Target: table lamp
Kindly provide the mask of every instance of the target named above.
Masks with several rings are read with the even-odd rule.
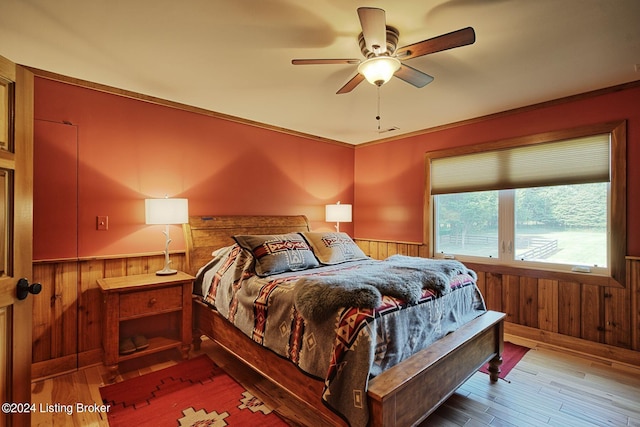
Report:
[[[188,200],[183,198],[163,198],[161,199],[145,199],[145,219],[146,224],[165,224],[165,229],[163,232],[166,238],[164,256],[165,254],[165,264],[163,269],[156,272],[156,275],[167,275],[176,274],[177,270],[170,268],[169,247],[171,240],[169,236],[169,225],[176,224],[183,224],[188,222]]]
[[[339,201],[335,204],[326,205],[325,216],[327,222],[336,222],[335,229],[336,227],[336,232],[339,232],[339,222],[352,222],[352,204],[342,204],[341,205]]]

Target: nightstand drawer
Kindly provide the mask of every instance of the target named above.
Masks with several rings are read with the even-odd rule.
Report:
[[[156,289],[152,290],[128,293],[120,295],[120,311],[119,316],[121,319],[172,310],[178,310],[182,308],[183,295],[182,294],[182,287],[172,286],[174,287]]]

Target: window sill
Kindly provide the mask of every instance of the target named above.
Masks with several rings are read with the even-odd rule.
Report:
[[[461,261],[469,268],[476,271],[481,272],[499,274],[505,274],[544,279],[564,281],[599,286],[625,288],[624,283],[621,283],[610,276],[591,273],[583,273],[563,271],[545,270],[490,263],[481,263],[465,261]]]

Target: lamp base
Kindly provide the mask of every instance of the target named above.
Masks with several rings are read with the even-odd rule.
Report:
[[[169,275],[177,274],[177,270],[173,269],[164,268],[163,270],[160,270],[156,272],[156,275],[162,276]]]

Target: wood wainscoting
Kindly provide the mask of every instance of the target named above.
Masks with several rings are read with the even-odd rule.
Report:
[[[640,366],[640,258],[626,257],[626,283],[624,287],[607,286],[546,278],[538,271],[534,274],[519,273],[516,269],[502,269],[497,265],[467,264],[478,273],[478,286],[483,294],[488,309],[506,313],[505,333],[572,350],[583,354]],[[368,255],[376,259],[382,259],[395,254],[428,257],[428,246],[423,244],[356,239],[358,246]]]
[[[584,354],[640,366],[640,258],[628,257],[626,263],[626,287],[610,287],[502,273],[493,266],[489,267],[477,264],[471,266],[478,274],[478,283],[489,309],[507,313],[506,333],[575,351]],[[72,371],[102,362],[102,308],[100,291],[96,282],[98,278],[148,273],[161,269],[164,264],[164,255],[155,254],[94,259],[35,262],[33,268],[33,281],[44,285],[41,294],[33,298],[33,355],[32,378],[42,378]],[[355,239],[365,253],[376,259],[383,259],[394,254],[428,257],[428,247],[422,244]],[[175,253],[171,255],[173,268],[185,269],[185,253]]]
[[[31,299],[33,303],[33,321],[32,378],[43,378],[68,372],[92,365],[102,363],[102,302],[101,293],[96,281],[101,278],[150,273],[163,269],[165,256],[161,254],[140,255],[103,258],[45,261],[36,261],[33,265],[33,282],[42,283],[42,292]],[[171,253],[172,267],[181,270],[185,268],[185,253]]]

